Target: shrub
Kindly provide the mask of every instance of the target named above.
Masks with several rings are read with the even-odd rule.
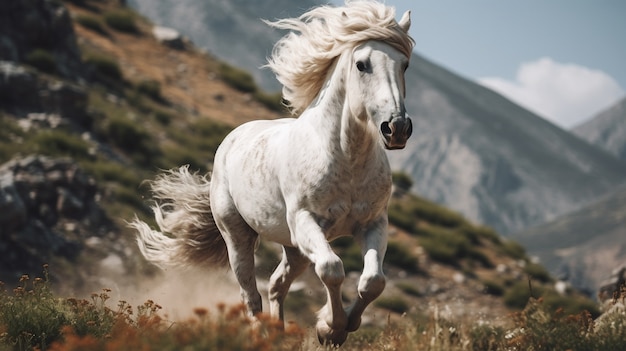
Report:
[[[393,173],[392,174],[392,181],[395,186],[402,190],[407,191],[413,186],[413,181],[411,177],[406,173],[402,172],[395,172]]]
[[[118,10],[105,13],[104,16],[105,23],[110,27],[116,30],[123,32],[134,34],[138,33],[139,31],[135,21],[135,15],[128,11],[122,10]]]
[[[79,159],[87,159],[91,158],[89,151],[89,144],[78,137],[61,130],[42,130],[29,141],[30,148],[36,152],[51,156],[67,156]]]
[[[398,242],[392,241],[388,243],[387,250],[385,257],[385,261],[388,263],[412,273],[419,271],[418,264],[418,260],[416,256],[412,254],[408,248],[402,244]]]
[[[411,233],[415,233],[417,230],[416,218],[409,212],[404,209],[399,203],[393,202],[389,205],[388,212],[388,218],[390,223],[402,229]]]
[[[256,92],[257,88],[256,84],[253,77],[247,72],[243,70],[229,65],[225,63],[222,63],[219,68],[219,73],[222,80],[230,86],[242,92],[248,93],[252,93]]]
[[[274,94],[269,94],[262,91],[255,91],[253,97],[259,102],[269,109],[273,111],[280,112],[287,112],[286,107],[282,98],[282,93],[279,92]]]
[[[122,71],[119,65],[115,60],[105,56],[94,54],[86,57],[85,62],[89,65],[93,67],[98,77],[106,80],[121,81],[123,77]]]
[[[400,282],[396,284],[396,287],[406,294],[417,297],[419,297],[423,295],[419,290],[414,284]]]
[[[100,19],[96,17],[87,15],[80,15],[75,18],[77,23],[86,28],[90,30],[106,36],[108,33],[104,27]]]
[[[469,247],[469,243],[467,239],[461,235],[459,233],[441,228],[436,235],[420,238],[420,244],[432,259],[443,263],[458,266],[460,259],[466,257]]]
[[[161,86],[159,82],[155,80],[147,79],[149,80],[143,80],[139,82],[136,86],[136,90],[140,93],[145,95],[149,97],[153,100],[159,102],[163,101],[163,98],[161,94]]]
[[[46,280],[37,278],[31,282],[27,275],[22,276],[18,287],[13,290],[13,295],[9,295],[6,291],[0,291],[0,326],[3,331],[0,335],[0,341],[8,345],[15,345],[16,350],[29,350],[34,348],[45,349],[53,342],[61,338],[61,328],[71,322],[63,312],[63,306],[55,300],[47,284],[47,273]]]
[[[484,288],[484,292],[491,295],[497,296],[501,296],[504,294],[505,290],[504,286],[499,282],[492,280],[487,280],[483,281]]]
[[[376,307],[382,308],[398,313],[403,313],[407,312],[410,308],[409,304],[401,297],[395,296],[397,297],[381,297],[377,299],[374,303]]]
[[[520,260],[526,258],[526,252],[524,247],[520,244],[514,241],[510,240],[505,240],[507,241],[504,241],[501,249],[504,254],[514,259]]]
[[[26,63],[45,73],[55,73],[57,69],[56,61],[53,55],[49,51],[42,49],[36,49],[27,54],[25,61]]]
[[[542,265],[536,263],[528,262],[524,267],[524,272],[532,278],[545,283],[551,282],[553,280],[549,273]]]

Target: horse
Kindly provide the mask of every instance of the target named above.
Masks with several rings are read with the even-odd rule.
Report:
[[[311,264],[326,289],[326,303],[318,313],[316,329],[320,343],[338,345],[344,343],[349,333],[358,330],[364,309],[382,293],[386,282],[383,270],[383,261],[387,245],[387,208],[392,186],[391,172],[385,150],[403,149],[412,132],[412,123],[405,110],[405,74],[415,41],[408,34],[410,15],[408,11],[396,22],[394,8],[372,1],[353,1],[339,7],[323,6],[312,9],[300,16],[266,23],[289,32],[276,43],[267,64],[283,85],[283,95],[294,117],[272,120],[256,120],[242,124],[227,135],[216,151],[211,175],[200,175],[184,166],[157,175],[150,185],[156,202],[153,208],[159,232],[136,218],[131,224],[137,231],[140,251],[146,259],[162,267],[196,265],[230,266],[241,289],[241,298],[252,318],[262,311],[262,301],[255,278],[254,253],[260,239],[282,244],[282,259],[270,277],[268,296],[271,317],[284,321],[283,303],[292,282]],[[342,262],[329,243],[340,236],[352,236],[362,247],[363,269],[358,282],[358,296],[352,305],[343,309],[341,289],[345,274]]]

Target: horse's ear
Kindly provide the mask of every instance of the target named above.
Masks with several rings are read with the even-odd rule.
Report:
[[[403,15],[398,24],[403,31],[408,33],[411,23],[410,15],[411,11],[409,10],[403,14]]]

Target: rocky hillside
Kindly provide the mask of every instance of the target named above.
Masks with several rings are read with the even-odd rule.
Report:
[[[472,220],[492,226],[504,234],[510,234],[556,218],[602,196],[626,181],[626,163],[564,131],[497,94],[444,69],[415,53],[407,73],[407,109],[414,118],[414,135],[404,151],[388,153],[394,168],[409,173],[415,181],[413,190],[429,199],[459,211]],[[245,67],[268,89],[279,88],[269,72],[260,69],[280,34],[264,25],[259,18],[272,19],[298,15],[321,1],[296,2],[281,0],[265,2],[245,0],[227,2],[216,0],[179,2],[171,0],[129,0],[130,5],[154,21],[177,29],[189,36],[196,44],[221,58]]]
[[[604,198],[573,213],[560,217],[556,220],[514,235],[513,238],[523,244],[531,255],[539,257],[540,261],[553,275],[567,280],[577,288],[591,293],[596,292],[609,277],[612,271],[626,264],[626,228],[624,224],[626,217],[626,188],[620,188]]]
[[[626,161],[626,96],[624,98],[611,107],[588,120],[587,122],[573,128],[572,132],[588,142],[598,146],[625,161]]]
[[[71,291],[100,288],[103,284],[118,291],[134,289],[166,306],[181,302],[198,301],[205,304],[220,293],[205,294],[212,273],[190,276],[171,272],[160,286],[168,286],[173,293],[165,296],[160,289],[142,284],[143,278],[161,276],[141,259],[125,221],[136,215],[150,222],[149,196],[140,182],[152,178],[159,170],[186,164],[203,173],[209,170],[215,148],[232,127],[252,118],[276,118],[281,114],[277,99],[257,88],[249,74],[200,51],[184,38],[156,39],[153,24],[115,1],[77,0],[67,1],[33,0],[11,13],[13,19],[38,15],[39,8],[61,15],[59,25],[70,28],[65,39],[78,49],[79,66],[67,76],[63,69],[64,61],[51,43],[58,39],[53,36],[30,42],[23,49],[27,56],[3,57],[0,90],[6,92],[0,105],[0,176],[0,235],[1,279],[13,282],[21,273],[37,274],[40,263],[49,262],[52,276]],[[458,315],[502,316],[505,310],[521,308],[531,294],[545,296],[552,306],[564,306],[576,311],[582,307],[595,310],[595,306],[572,290],[557,292],[553,287],[554,280],[541,266],[533,263],[518,244],[504,239],[490,229],[470,223],[459,214],[404,191],[412,182],[406,175],[396,174],[398,190],[390,207],[391,237],[385,268],[390,279],[387,291],[367,316],[369,324],[384,323],[391,310],[395,319],[403,312],[420,314],[434,304],[448,305]],[[312,284],[296,284],[288,303],[294,318],[320,307],[324,293],[310,270],[302,280]],[[345,262],[349,284],[353,288],[361,266],[359,251],[349,239],[334,243]],[[264,244],[258,252],[260,277],[265,279],[278,260],[274,246]],[[215,276],[228,295],[237,290],[229,277]],[[21,28],[17,25],[3,32],[13,46]],[[198,283],[197,301],[189,297]],[[346,297],[357,292],[347,287]],[[25,59],[38,51],[38,59]],[[19,99],[10,91],[20,91]],[[527,289],[530,278],[533,290]]]

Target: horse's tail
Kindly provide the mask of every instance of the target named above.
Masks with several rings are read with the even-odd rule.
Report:
[[[154,230],[137,218],[129,225],[138,231],[137,241],[140,251],[147,260],[162,268],[174,266],[193,266],[197,265],[226,266],[228,262],[228,254],[225,242],[214,221],[210,205],[210,182],[207,178],[196,173],[190,173],[186,165],[159,175],[154,181],[150,182],[151,188],[156,204],[153,208],[156,222],[161,231]]]

